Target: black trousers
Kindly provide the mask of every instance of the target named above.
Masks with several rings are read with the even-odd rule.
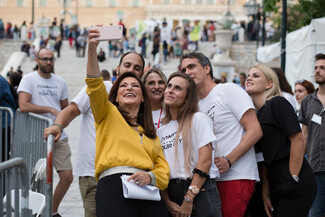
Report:
[[[97,217],[168,217],[168,212],[162,200],[160,201],[139,200],[135,199],[126,199],[123,195],[122,182],[120,176],[123,174],[117,174],[113,175],[107,176],[99,180],[97,187],[96,196],[96,209]]]
[[[294,181],[289,171],[289,159],[285,159],[278,163],[271,166],[267,166],[268,172],[268,178],[270,185],[270,189],[271,201],[274,209],[273,213],[273,217],[287,217],[291,216],[298,217],[306,217],[311,207],[316,195],[317,188],[315,176],[309,164],[304,157],[303,162],[299,176],[300,180],[298,183]]]

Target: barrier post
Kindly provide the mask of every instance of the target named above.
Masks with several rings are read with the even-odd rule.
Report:
[[[28,217],[32,216],[32,212],[29,208],[29,181],[27,169],[24,159],[20,158],[16,158],[0,163],[0,176],[2,177],[6,171],[12,171],[9,173],[7,173],[8,177],[8,180],[11,180],[15,186],[15,216],[19,216],[19,202],[20,198],[19,193],[19,179],[21,183],[21,216]],[[6,215],[7,217],[11,216],[11,190],[8,185],[6,192],[7,197],[5,202],[7,202],[6,209]],[[0,203],[3,204],[3,197],[0,198]],[[3,215],[3,211],[0,211],[0,217],[4,216]],[[15,170],[15,173],[11,172]],[[14,176],[11,174],[16,174]]]

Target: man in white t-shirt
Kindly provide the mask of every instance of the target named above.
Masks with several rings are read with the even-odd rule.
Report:
[[[262,131],[258,122],[252,101],[244,90],[235,84],[229,83],[216,85],[213,80],[213,73],[211,64],[208,58],[201,53],[195,52],[183,55],[180,59],[180,66],[181,72],[188,74],[194,81],[197,87],[198,95],[200,100],[199,105],[200,111],[204,112],[209,115],[213,121],[216,138],[215,164],[218,168],[221,175],[217,180],[217,184],[220,195],[222,206],[222,213],[223,217],[242,217],[246,211],[247,205],[253,192],[255,181],[259,180],[256,160],[253,146],[262,136]]]
[[[51,119],[54,121],[55,118],[61,110],[68,106],[68,97],[69,95],[67,86],[64,80],[60,77],[54,74],[53,73],[54,62],[55,60],[53,52],[49,49],[43,48],[37,53],[36,60],[38,66],[38,70],[27,74],[22,79],[18,88],[19,98],[19,105],[21,112],[31,112],[36,113]],[[63,132],[60,140],[54,143],[53,158],[53,164],[59,175],[60,180],[59,181],[54,192],[53,199],[53,216],[60,216],[57,212],[60,203],[70,186],[73,179],[72,171],[71,154],[70,148],[68,142],[68,136]]]
[[[86,92],[86,85],[72,101],[70,105],[60,112],[54,122],[63,128],[67,127],[72,120],[81,114],[81,120],[79,148],[74,169],[74,175],[79,177],[79,187],[85,211],[85,217],[96,217],[96,211],[95,196],[97,184],[97,180],[95,178],[95,131],[94,118],[91,109],[88,96]],[[133,52],[128,52],[123,55],[118,66],[117,67],[118,75],[127,72],[132,72],[135,74],[141,79],[145,63],[141,55]],[[55,126],[52,126],[44,130],[45,140],[49,134],[53,134],[55,137],[55,141],[62,137],[59,127]],[[103,81],[106,87],[106,91],[109,93],[112,86],[112,83],[108,81]]]

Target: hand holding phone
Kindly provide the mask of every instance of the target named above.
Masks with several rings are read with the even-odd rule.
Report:
[[[123,27],[120,25],[112,25],[108,26],[95,26],[94,28],[98,30],[100,36],[93,39],[100,41],[105,41],[110,40],[121,39],[123,35]]]

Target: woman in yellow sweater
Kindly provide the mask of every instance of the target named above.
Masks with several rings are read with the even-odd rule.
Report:
[[[128,181],[133,180],[140,186],[149,185],[155,185],[161,190],[166,189],[168,185],[169,175],[169,166],[163,155],[162,149],[153,124],[149,100],[144,86],[138,78],[131,72],[127,72],[119,76],[112,88],[109,96],[108,96],[100,74],[96,53],[96,49],[99,42],[93,39],[100,34],[95,30],[91,30],[89,36],[89,41],[86,84],[87,82],[87,94],[89,95],[91,108],[95,119],[96,135],[96,144],[95,175],[98,180],[98,184],[96,194],[96,212],[98,217],[107,216],[149,217],[154,216],[166,216],[167,212],[161,201],[137,200],[124,198],[121,181],[121,175],[125,174],[131,175]]]

